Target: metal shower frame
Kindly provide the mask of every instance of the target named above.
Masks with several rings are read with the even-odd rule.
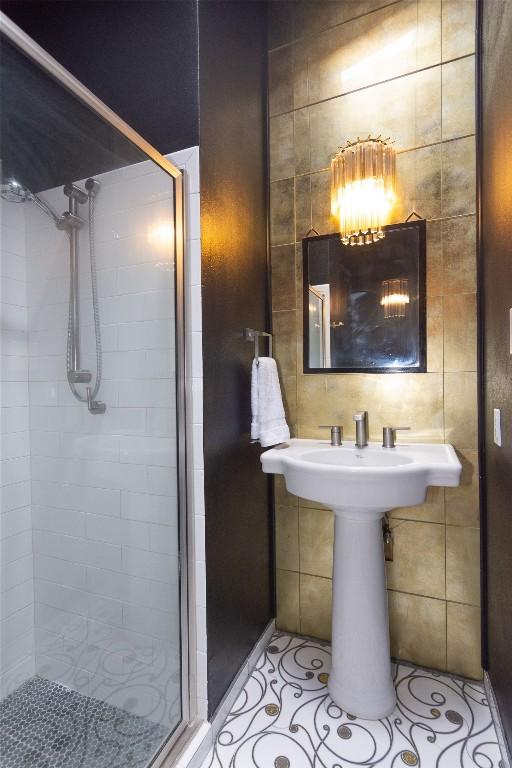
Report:
[[[171,177],[174,182],[174,195],[176,306],[176,386],[178,457],[178,487],[180,550],[181,687],[182,699],[182,721],[174,730],[150,764],[151,768],[161,768],[173,762],[204,723],[198,716],[196,691],[193,684],[196,679],[195,597],[190,588],[194,583],[192,562],[188,555],[189,533],[192,529],[188,501],[188,489],[192,487],[188,473],[191,463],[188,459],[191,445],[191,430],[186,418],[185,307],[184,285],[185,277],[184,256],[185,230],[184,207],[184,180],[182,171],[160,153],[6,16],[0,10],[0,31],[9,41],[69,92],[127,139]]]

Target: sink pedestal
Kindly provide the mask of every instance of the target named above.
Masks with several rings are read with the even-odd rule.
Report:
[[[349,714],[368,719],[379,719],[392,714],[396,699],[391,673],[385,568],[381,518],[386,511],[399,507],[408,507],[424,503],[428,486],[458,486],[462,467],[452,446],[443,444],[408,444],[389,449],[378,443],[369,443],[363,450],[348,444],[333,446],[316,440],[293,439],[262,454],[261,460],[264,471],[284,475],[287,490],[294,495],[321,503],[335,512],[333,587],[332,669],[329,679],[329,691],[335,703]]]
[[[335,519],[333,581],[332,664],[328,687],[332,699],[344,711],[357,717],[376,720],[389,716],[395,707],[396,696],[391,673],[386,581],[381,517],[386,510],[334,508]]]

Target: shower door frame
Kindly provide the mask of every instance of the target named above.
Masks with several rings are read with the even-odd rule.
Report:
[[[191,617],[195,616],[193,597],[188,586],[194,584],[192,576],[192,564],[188,554],[190,522],[188,499],[187,457],[191,443],[189,426],[186,417],[185,307],[185,281],[184,258],[185,228],[184,197],[184,180],[182,171],[160,153],[140,135],[4,14],[0,10],[0,32],[29,59],[137,147],[174,180],[175,279],[176,283],[175,304],[176,364],[176,396],[178,475],[179,573],[180,600],[181,690],[182,720],[169,734],[168,738],[148,765],[148,768],[162,768],[167,761],[172,760],[203,722],[197,717],[197,694],[190,684],[196,678],[195,669],[196,664],[195,627],[190,626]]]

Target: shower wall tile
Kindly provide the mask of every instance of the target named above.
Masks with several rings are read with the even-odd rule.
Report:
[[[0,386],[2,391],[0,468],[2,504],[0,512],[0,531],[1,569],[0,630],[2,650],[0,657],[0,698],[21,684],[33,674],[35,648],[32,616],[34,609],[33,558],[31,525],[29,404],[28,390],[29,360],[28,356],[27,275],[25,224],[26,207],[0,200],[0,312],[1,318],[0,341]]]
[[[280,40],[282,47],[270,51],[270,143],[276,168],[286,176],[273,176],[270,217],[273,223],[272,286],[275,351],[292,436],[326,439],[320,424],[344,423],[346,441],[354,439],[352,413],[363,408],[369,410],[371,440],[380,440],[383,423],[410,424],[412,441],[453,442],[463,465],[462,484],[457,488],[430,488],[423,504],[390,512],[395,537],[394,560],[388,564],[392,652],[409,660],[441,669],[448,669],[457,672],[462,652],[453,619],[447,623],[447,605],[475,603],[478,577],[478,460],[476,450],[476,290],[474,57],[475,21],[474,0],[419,0],[347,2],[290,0],[274,31],[270,19],[270,40]],[[427,220],[427,373],[414,375],[304,374],[302,355],[302,240],[314,227],[319,235],[337,232],[336,221],[330,217],[330,158],[346,141],[369,135],[391,136],[398,151],[398,201],[391,220],[401,223],[414,210]],[[277,622],[280,628],[328,637],[332,547],[331,512],[289,494],[279,476],[275,483],[276,507],[290,509],[289,519],[298,512],[299,565],[296,571],[296,542],[282,538],[276,561],[278,571]],[[466,649],[472,659],[477,651],[476,632],[468,632]],[[294,277],[290,249],[294,239],[296,249]],[[478,665],[468,664],[468,674],[480,675]]]

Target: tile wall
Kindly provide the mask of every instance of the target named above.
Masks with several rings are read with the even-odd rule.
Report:
[[[475,9],[473,0],[355,0],[272,3],[270,66],[271,258],[275,347],[290,424],[295,437],[325,437],[318,424],[343,423],[348,440],[353,433],[352,413],[363,408],[370,412],[371,439],[379,440],[383,423],[406,423],[412,427],[411,439],[454,443],[463,466],[462,485],[456,489],[430,489],[425,505],[393,511],[394,561],[387,566],[392,649],[394,656],[472,677],[480,677],[479,541],[476,370],[475,172],[474,68]],[[428,372],[424,374],[372,375],[357,374],[307,375],[302,374],[302,241],[312,226],[321,234],[337,231],[329,211],[329,159],[341,143],[367,134],[391,136],[397,145],[399,198],[392,220],[401,222],[414,209],[427,219],[427,280]],[[288,494],[280,481],[276,482],[278,625],[283,629],[326,638],[330,635],[333,513]]]
[[[0,699],[34,673],[34,629],[33,624],[34,602],[32,541],[30,505],[29,407],[28,394],[28,357],[24,205],[0,200],[0,243],[1,247],[0,280],[1,287],[0,372],[1,491],[0,538]]]

